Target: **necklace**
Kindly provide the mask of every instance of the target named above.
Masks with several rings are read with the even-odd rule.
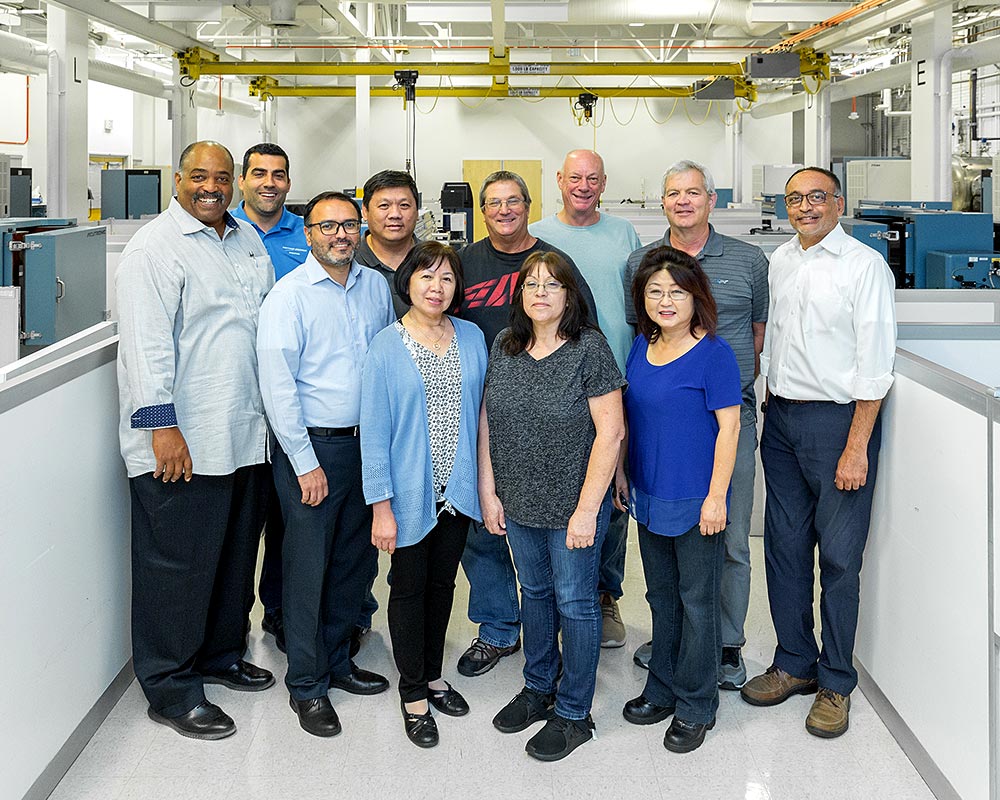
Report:
[[[416,333],[420,333],[423,338],[428,342],[435,352],[440,351],[440,344],[448,331],[448,326],[442,321],[442,330],[440,335],[435,340],[431,341],[431,336],[425,332],[421,330],[411,318],[410,323]]]

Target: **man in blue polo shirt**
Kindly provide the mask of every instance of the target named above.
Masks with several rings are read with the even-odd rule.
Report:
[[[262,240],[274,266],[276,281],[305,261],[310,249],[305,236],[303,218],[287,210],[283,205],[290,189],[289,162],[287,154],[280,146],[270,143],[259,143],[247,150],[244,156],[238,186],[244,198],[232,215],[250,223]],[[258,596],[264,608],[263,630],[274,635],[278,649],[285,651],[283,622],[281,610],[282,586],[282,547],[284,527],[279,504],[272,485],[269,492],[264,533],[265,538],[258,592]]]
[[[247,150],[244,156],[241,174],[238,179],[238,186],[244,199],[232,213],[235,217],[248,221],[261,237],[274,265],[276,281],[303,262],[310,251],[305,237],[302,218],[286,209],[284,203],[290,188],[289,163],[287,154],[280,146],[270,143],[259,143]]]

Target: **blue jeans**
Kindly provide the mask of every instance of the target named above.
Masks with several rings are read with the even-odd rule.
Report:
[[[517,591],[517,581],[506,536],[497,536],[489,533],[481,523],[473,522],[470,526],[461,563],[470,585],[468,613],[469,619],[479,625],[479,639],[496,647],[510,647],[517,641],[520,631],[520,614]]]
[[[725,532],[709,536],[702,536],[697,525],[680,536],[665,536],[650,532],[644,525],[639,524],[639,543],[653,625],[653,647],[643,695],[652,703],[676,708],[676,717],[688,722],[706,724],[713,720],[719,704],[717,676],[721,647],[719,595]]]
[[[749,541],[749,533],[754,499],[756,434],[756,424],[742,426],[740,432],[734,469],[732,477],[728,524],[725,530],[725,559],[722,570],[721,599],[722,645],[728,647],[741,647],[745,644],[744,627],[749,604],[751,575]]]
[[[555,713],[567,719],[582,720],[590,713],[595,688],[602,626],[597,587],[601,548],[607,529],[611,506],[610,493],[598,511],[595,541],[591,547],[569,550],[566,546],[566,528],[550,529],[523,526],[507,517],[507,532],[521,584],[525,665],[524,670],[525,686],[539,693],[556,693]],[[562,631],[562,654],[563,676],[556,687],[560,656],[558,635]]]
[[[598,586],[599,593],[607,593],[617,600],[621,598],[623,594],[622,584],[624,577],[629,514],[612,507],[608,529],[601,550]]]
[[[877,419],[867,446],[868,468],[866,485],[855,491],[837,490],[833,479],[853,421],[854,403],[814,402],[797,405],[771,395],[760,445],[767,491],[764,545],[769,604],[777,639],[774,664],[797,678],[818,678],[820,686],[848,696],[858,683],[852,659],[858,618],[860,571],[868,534],[881,437],[881,420]],[[818,546],[821,592],[822,653],[818,650],[814,629],[814,567]]]

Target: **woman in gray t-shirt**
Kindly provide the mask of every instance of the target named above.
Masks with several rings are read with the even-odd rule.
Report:
[[[480,432],[480,500],[486,528],[495,535],[507,534],[521,584],[526,686],[494,717],[493,725],[504,733],[522,731],[538,720],[548,722],[526,745],[527,754],[544,761],[559,760],[593,737],[594,724],[590,716],[600,649],[601,623],[597,586],[601,546],[612,508],[609,489],[624,428],[621,388],[625,383],[603,334],[592,324],[577,283],[566,260],[555,252],[536,252],[526,259],[518,275],[511,307],[511,326],[497,337],[490,355]],[[561,679],[558,634],[562,632]]]

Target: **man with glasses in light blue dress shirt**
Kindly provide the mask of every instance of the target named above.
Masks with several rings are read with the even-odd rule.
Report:
[[[633,333],[625,318],[625,307],[620,289],[628,256],[642,245],[632,224],[627,220],[599,212],[598,204],[607,184],[604,162],[600,155],[590,150],[574,150],[568,153],[556,179],[563,199],[563,210],[529,226],[530,233],[570,254],[591,288],[597,307],[598,323],[608,341],[620,370],[625,374],[625,361],[632,343]],[[622,647],[626,641],[626,631],[618,609],[618,601],[623,595],[622,585],[625,567],[628,515],[614,508],[601,552],[598,587],[602,616],[601,646],[607,648]]]
[[[303,264],[277,283],[263,303],[257,344],[261,390],[268,418],[280,446],[272,461],[286,531],[283,553],[283,612],[288,661],[286,685],[301,727],[312,735],[326,737],[340,733],[340,722],[327,694],[330,687],[360,695],[376,694],[389,688],[385,677],[358,668],[349,656],[350,640],[377,554],[371,543],[371,510],[363,497],[359,429],[362,368],[372,337],[396,319],[387,283],[379,274],[353,261],[360,235],[361,214],[354,200],[339,192],[325,192],[312,199],[305,210],[305,230],[312,251]]]

